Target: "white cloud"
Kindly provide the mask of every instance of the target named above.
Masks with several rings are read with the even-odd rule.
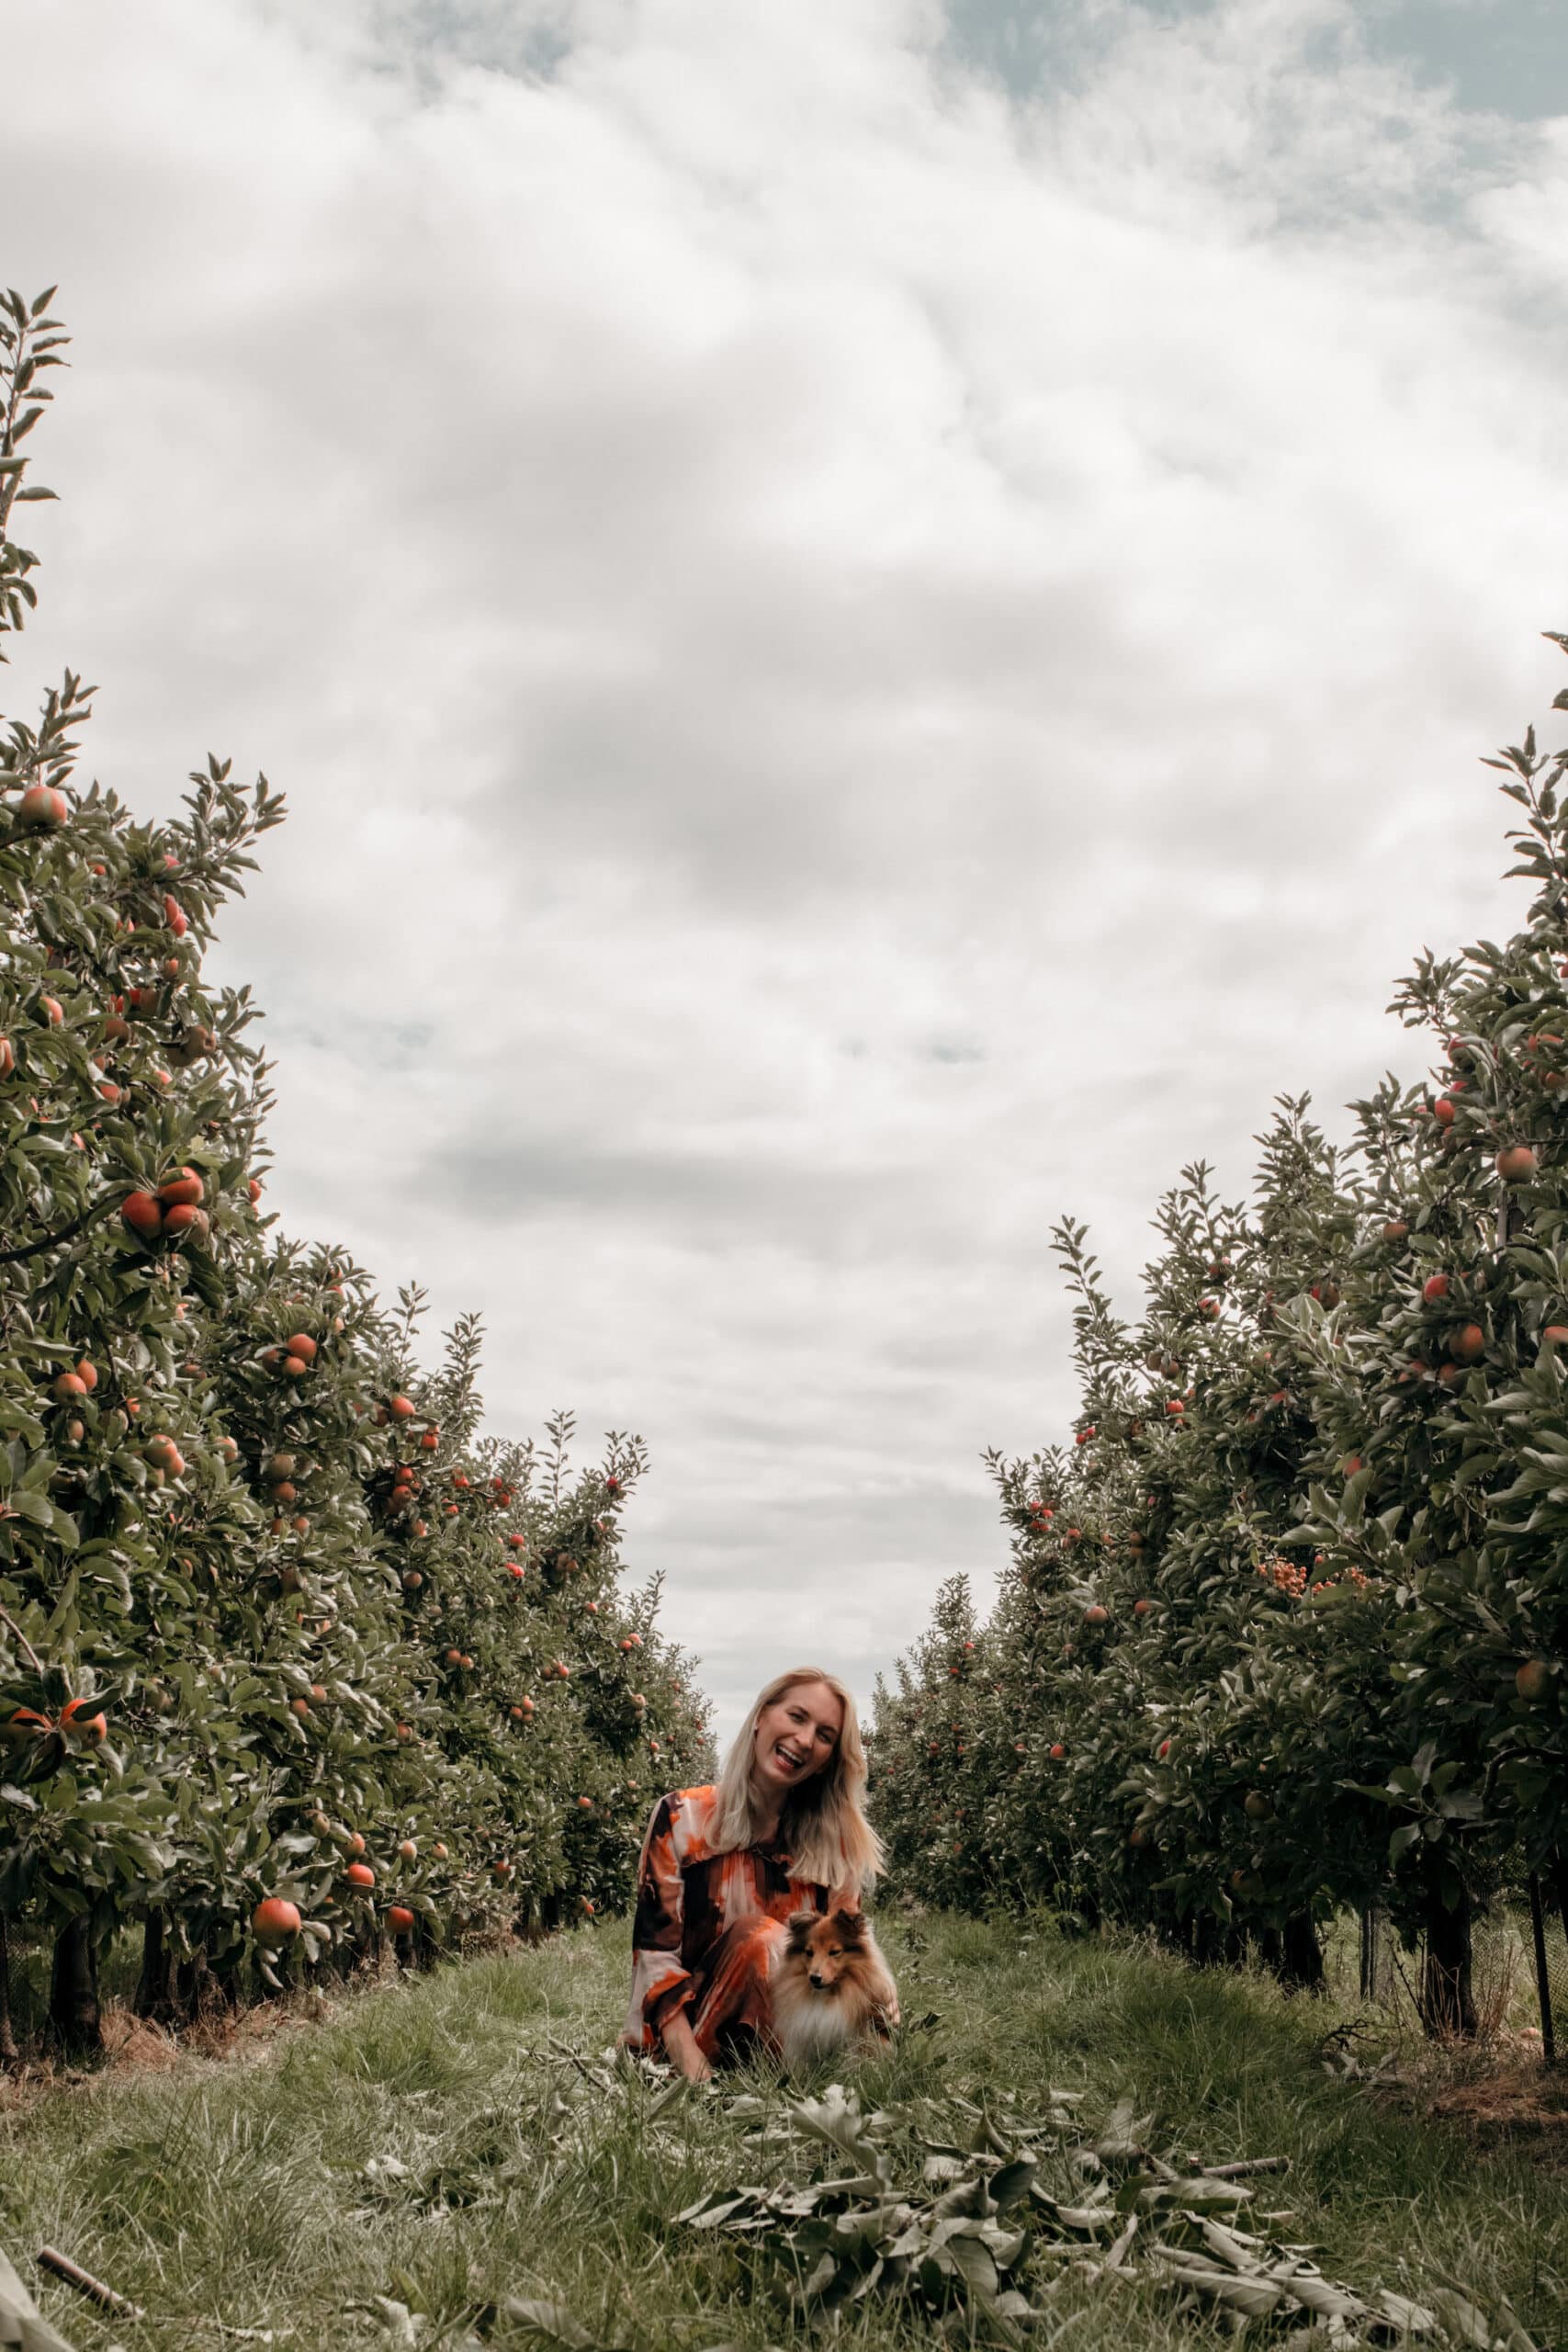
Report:
[[[381,1273],[487,1314],[493,1419],[522,1430],[557,1400],[653,1443],[633,1564],[668,1571],[667,1611],[730,1713],[782,1652],[823,1652],[865,1680],[915,1631],[940,1577],[1001,1558],[978,1450],[1058,1434],[1070,1402],[1047,1228],[1064,1209],[1089,1216],[1110,1271],[1130,1284],[1157,1190],[1200,1153],[1238,1191],[1273,1094],[1309,1086],[1328,1110],[1410,1051],[1381,1011],[1410,951],[1506,922],[1495,809],[1474,760],[1559,683],[1537,628],[1562,625],[1562,124],[1501,132],[1366,48],[1345,0],[1239,0],[1160,28],[1141,11],[1085,6],[1068,25],[1073,70],[1019,106],[962,69],[935,7],[908,0],[658,0],[321,10],[228,0],[35,0],[7,18],[9,279],[62,285],[77,364],[48,436],[45,604],[9,693],[72,659],[102,683],[96,766],[141,805],[165,805],[209,744],[287,787],[294,809],[222,951],[269,1009],[280,1084],[275,1197],[293,1228],[346,1238]]]

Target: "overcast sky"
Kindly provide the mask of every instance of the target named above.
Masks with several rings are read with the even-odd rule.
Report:
[[[68,660],[101,685],[91,769],[152,814],[211,747],[288,791],[292,818],[223,938],[221,973],[254,983],[278,1069],[272,1200],[293,1232],[347,1242],[386,1283],[427,1283],[436,1323],[483,1311],[491,1423],[522,1435],[564,1401],[585,1431],[641,1430],[654,1461],[627,1527],[633,1572],[664,1571],[668,1627],[697,1649],[725,1730],[765,1672],[816,1657],[868,1689],[958,1567],[986,1593],[1006,1549],[979,1455],[1060,1438],[1074,1406],[1049,1227],[1081,1214],[1130,1306],[1157,1192],[1200,1154],[1240,1193],[1274,1095],[1309,1088],[1325,1113],[1419,1054],[1382,1011],[1410,956],[1507,924],[1499,807],[1478,757],[1546,711],[1562,663],[1536,633],[1568,627],[1563,251],[1568,250],[1568,14],[1556,0],[12,0],[0,39],[6,154],[0,282],[60,287],[75,366],[39,448],[62,505],[29,511],[46,601],[0,695],[15,710]]]

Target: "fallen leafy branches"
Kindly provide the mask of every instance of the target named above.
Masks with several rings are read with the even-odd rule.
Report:
[[[954,2096],[863,2113],[856,2092],[832,2085],[822,2098],[795,2100],[778,2109],[752,2096],[727,2102],[751,2151],[774,2161],[817,2147],[832,2153],[823,2177],[716,2188],[677,2216],[679,2224],[740,2237],[788,2274],[789,2291],[801,2317],[825,2318],[876,2294],[907,2298],[938,2320],[964,2316],[1007,2342],[1047,2317],[1049,2298],[1070,2277],[1111,2291],[1117,2280],[1149,2279],[1180,2300],[1247,2322],[1296,2322],[1292,2346],[1368,2346],[1426,2337],[1492,2352],[1537,2352],[1531,2338],[1506,2306],[1495,2321],[1453,2288],[1433,2287],[1418,2301],[1382,2288],[1364,2296],[1323,2276],[1307,2246],[1242,2223],[1290,2222],[1292,2214],[1255,2211],[1255,2180],[1287,2168],[1283,2159],[1220,2165],[1156,2154],[1144,2143],[1151,2123],[1122,2101],[1098,2138],[1085,2139],[1077,2112],[1081,2095],[1052,2089],[1030,2109],[1007,2091],[978,2104]],[[1079,2185],[1068,2195],[1055,2194],[1041,2174]]]

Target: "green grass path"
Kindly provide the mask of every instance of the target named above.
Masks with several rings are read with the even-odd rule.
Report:
[[[344,1999],[325,2023],[288,2030],[250,2061],[184,2061],[165,2074],[111,2072],[0,2113],[0,2237],[51,2317],[84,2352],[118,2342],[130,2352],[242,2341],[220,2329],[271,2327],[288,2347],[395,2345],[371,2299],[388,2296],[420,2315],[420,2346],[452,2341],[510,2296],[548,2298],[604,2344],[637,2347],[785,2345],[796,2330],[780,2290],[734,2244],[671,2226],[710,2187],[760,2177],[737,2125],[711,2098],[683,2098],[653,2119],[654,2094],[635,2079],[606,2092],[559,2053],[599,2058],[619,2025],[628,1953],[625,1929],[613,1928]],[[1282,2154],[1293,2169],[1269,2195],[1295,2218],[1279,2233],[1314,2245],[1324,2271],[1360,2291],[1459,2283],[1486,2309],[1506,2298],[1540,2344],[1568,2343],[1568,2175],[1528,2147],[1482,2155],[1456,2126],[1432,2124],[1325,2074],[1317,2046],[1337,2013],[1252,1978],[1191,1972],[1146,1953],[1059,1940],[1048,1928],[935,1918],[886,1931],[908,2016],[940,2016],[860,2077],[866,2106],[929,2095],[1081,2090],[1091,2127],[1125,2094],[1154,2118],[1149,2144],[1219,2161]],[[1032,2340],[1091,2352],[1231,2341],[1229,2331],[1142,2281],[1066,2279],[1042,2297],[1051,2320]],[[62,2289],[38,2285],[31,2256],[51,2242],[146,2307],[145,2322],[109,2321]],[[932,2328],[873,2300],[842,2323],[838,2340],[870,2347],[931,2342]],[[498,2346],[525,2339],[504,2321],[490,2332]]]

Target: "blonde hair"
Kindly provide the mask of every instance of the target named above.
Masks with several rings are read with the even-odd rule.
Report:
[[[759,1826],[751,1780],[757,1728],[762,1714],[795,1687],[815,1682],[825,1686],[840,1701],[843,1725],[832,1754],[819,1773],[787,1796],[780,1816],[778,1838],[792,1858],[792,1875],[832,1891],[848,1890],[856,1895],[877,1876],[885,1861],[883,1843],[865,1817],[863,1800],[867,1780],[867,1764],[853,1697],[838,1677],[808,1665],[776,1675],[760,1692],[726,1757],[717,1785],[718,1801],[710,1835],[715,1851],[740,1850],[757,1842]]]

